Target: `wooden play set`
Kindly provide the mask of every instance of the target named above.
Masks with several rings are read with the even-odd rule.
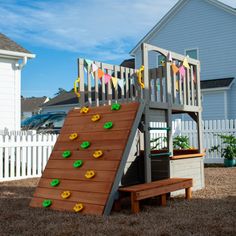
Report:
[[[57,210],[78,212],[84,214],[109,215],[114,204],[119,207],[120,197],[127,193],[131,195],[131,208],[134,213],[139,212],[139,201],[151,197],[161,196],[161,205],[166,205],[166,194],[180,190],[185,190],[186,198],[191,199],[191,190],[200,189],[204,187],[203,159],[201,133],[200,67],[199,61],[147,44],[142,44],[142,65],[139,70],[106,64],[82,59],[78,59],[78,78],[75,82],[74,89],[80,104],[69,112],[31,202],[29,206],[47,208]],[[192,152],[178,154],[173,150],[172,115],[183,113],[189,114],[196,122],[198,141],[198,148]],[[167,149],[152,152],[150,148],[150,134],[153,130],[158,131],[165,130],[167,137]],[[152,67],[149,58],[155,54],[160,55],[164,58],[161,65]],[[166,127],[152,127],[150,122],[166,122]]]

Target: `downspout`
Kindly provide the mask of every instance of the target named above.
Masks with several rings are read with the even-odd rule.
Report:
[[[22,69],[27,63],[27,58],[25,55],[22,60],[22,63],[17,65],[17,69],[22,70]]]

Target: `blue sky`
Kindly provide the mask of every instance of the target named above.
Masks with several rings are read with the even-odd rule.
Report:
[[[178,0],[175,0],[98,0],[0,0],[0,31],[36,55],[35,59],[29,61],[22,73],[22,95],[27,97],[32,96],[46,96],[53,97],[59,87],[69,90],[73,87],[73,83],[77,76],[77,58],[79,57],[111,63],[117,64],[130,57],[129,52],[136,44],[168,11]],[[224,2],[236,7],[236,0],[221,0]]]

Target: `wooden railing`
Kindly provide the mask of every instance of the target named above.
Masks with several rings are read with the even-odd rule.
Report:
[[[171,106],[175,109],[194,111],[196,107],[200,107],[201,103],[200,98],[200,65],[199,61],[189,58],[188,57],[189,68],[185,68],[185,75],[181,77],[180,72],[174,73],[172,67],[172,62],[179,68],[182,64],[185,56],[172,52],[171,51],[172,61],[170,62],[166,59],[169,51],[147,44],[143,47],[143,60],[144,70],[143,77],[145,85],[143,90],[138,83],[137,75],[136,74],[137,70],[120,66],[107,64],[95,61],[91,62],[96,65],[103,73],[115,78],[117,81],[117,86],[113,83],[111,78],[109,81],[105,80],[105,76],[99,78],[98,71],[92,72],[90,66],[88,67],[85,59],[78,59],[78,75],[80,78],[80,86],[79,91],[80,95],[79,102],[81,106],[85,105],[90,106],[98,106],[112,103],[113,102],[127,102],[144,99],[149,101],[153,104],[159,105],[164,108]],[[162,55],[165,57],[165,64],[151,69],[148,60],[148,52],[153,51]],[[147,68],[149,68],[147,74],[145,74]]]

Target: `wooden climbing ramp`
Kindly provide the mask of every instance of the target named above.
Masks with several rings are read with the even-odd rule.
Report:
[[[52,152],[48,162],[31,201],[30,206],[35,207],[43,207],[63,211],[75,211],[84,214],[97,214],[95,215],[109,214],[114,200],[114,196],[117,190],[124,168],[130,147],[142,115],[142,106],[138,103],[127,103],[120,106],[116,104],[97,107],[93,107],[86,109],[74,109],[68,113],[66,120]]]

